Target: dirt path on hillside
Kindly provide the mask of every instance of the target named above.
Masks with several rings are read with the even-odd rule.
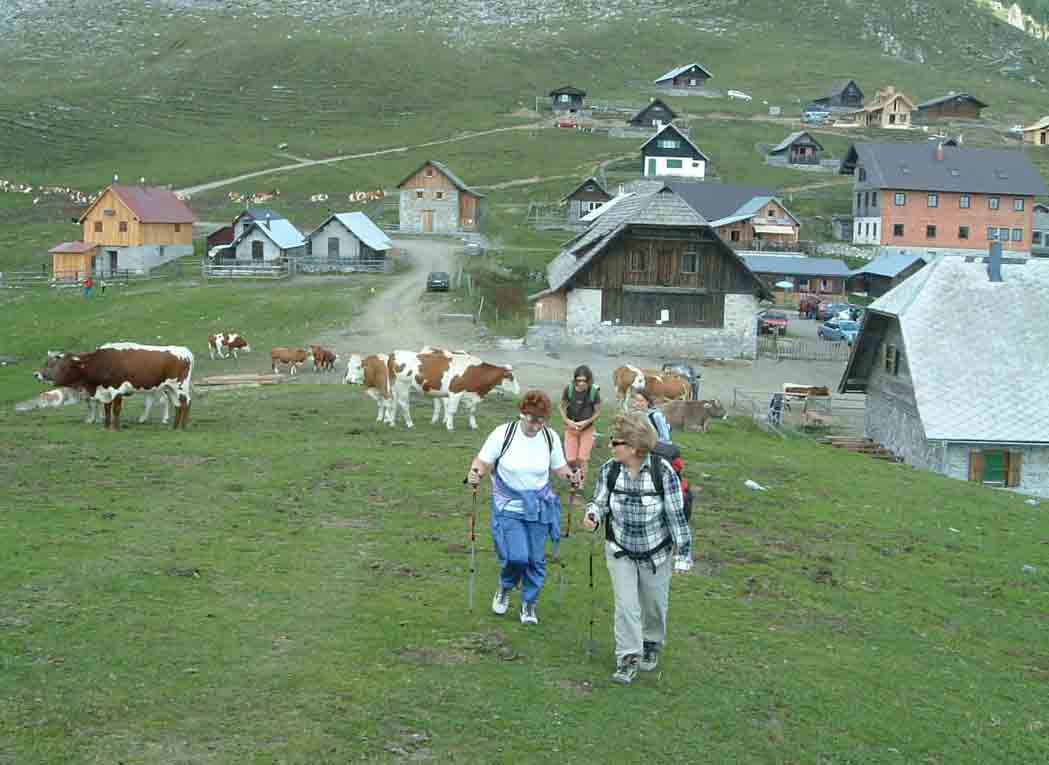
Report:
[[[853,180],[851,177],[839,178],[841,179],[828,180],[784,188],[782,193],[795,192],[801,192],[809,190],[828,187],[848,184],[852,184]]]

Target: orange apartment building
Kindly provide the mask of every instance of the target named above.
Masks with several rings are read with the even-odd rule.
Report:
[[[1006,252],[1019,257],[1030,256],[1033,236],[1035,197],[1049,193],[1039,172],[1020,151],[964,147],[952,142],[909,144],[853,144],[842,163],[841,173],[855,176],[852,198],[853,218],[853,243],[879,246],[883,253],[929,256],[985,254],[991,241],[1001,241]]]

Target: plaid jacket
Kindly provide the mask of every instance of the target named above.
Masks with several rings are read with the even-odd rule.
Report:
[[[664,492],[663,497],[626,494],[620,492],[655,492],[651,476],[653,455],[642,464],[637,479],[632,479],[627,468],[622,465],[615,486],[616,492],[608,492],[608,476],[613,461],[609,460],[602,467],[595,483],[595,493],[587,508],[587,512],[592,512],[602,521],[607,523],[610,510],[612,529],[617,545],[631,553],[643,553],[654,549],[670,537],[680,557],[691,559],[692,535],[683,507],[684,500],[680,480],[673,468],[664,460],[658,459],[663,471],[662,477]],[[651,557],[652,565],[658,567],[673,553],[672,547],[665,547]]]

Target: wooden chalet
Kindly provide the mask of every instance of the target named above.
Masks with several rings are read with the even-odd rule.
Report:
[[[756,317],[759,299],[772,297],[768,289],[698,213],[669,188],[661,185],[657,191],[630,195],[609,208],[584,232],[571,241],[546,269],[549,288],[531,297],[537,329],[548,341],[555,335],[568,342],[637,351],[657,347],[678,353],[686,345],[692,354],[723,357],[754,356],[756,352]]]
[[[646,177],[665,176],[676,176],[700,179],[704,177],[709,158],[698,148],[684,132],[672,124],[667,124],[641,146],[642,175]]]
[[[833,110],[841,109],[850,110],[862,108],[864,103],[864,95],[862,90],[853,79],[842,79],[833,83],[827,95],[813,100],[811,104]]]
[[[702,89],[713,76],[711,72],[703,66],[697,63],[690,63],[671,70],[655,80],[654,84],[658,87],[663,88],[688,90],[693,89]]]
[[[889,85],[878,92],[874,100],[854,113],[853,118],[856,123],[864,127],[891,129],[897,129],[908,128],[911,124],[911,117],[916,108],[916,104],[901,91],[897,91],[893,85]]]
[[[847,289],[851,292],[862,292],[873,298],[881,296],[904,281],[926,265],[926,260],[917,254],[885,254],[873,260],[861,268],[852,271],[847,281]]]
[[[569,86],[563,86],[548,93],[552,100],[552,107],[554,112],[565,112],[574,113],[582,111],[584,107],[586,92],[577,88]]]
[[[98,246],[81,241],[60,243],[47,252],[52,258],[52,275],[55,280],[64,281],[80,281],[89,275],[97,274],[100,270],[98,266]]]
[[[823,146],[806,131],[799,131],[791,134],[769,151],[769,156],[783,158],[788,164],[797,165],[819,165],[823,150]]]
[[[927,123],[947,119],[959,118],[964,119],[980,119],[982,110],[989,105],[967,93],[952,93],[944,96],[919,103],[913,116],[915,122]]]
[[[452,233],[460,231],[477,231],[483,211],[482,203],[485,196],[470,188],[447,167],[440,162],[429,160],[396,185],[400,191],[399,208],[400,231],[405,232],[430,233]]]
[[[1028,127],[1023,128],[1023,142],[1025,143],[1043,147],[1049,145],[1049,116],[1045,116]]]
[[[589,177],[568,194],[560,200],[561,204],[568,204],[567,216],[570,223],[576,223],[584,216],[596,209],[612,198],[599,181],[593,177]]]
[[[628,124],[633,127],[646,128],[652,128],[660,131],[664,125],[669,124],[678,116],[662,99],[654,98],[650,103],[629,119]]]

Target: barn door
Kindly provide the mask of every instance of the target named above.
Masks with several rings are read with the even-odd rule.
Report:
[[[434,229],[434,212],[430,210],[426,210],[422,212],[423,233],[432,233]]]
[[[674,254],[672,249],[664,247],[658,252],[657,269],[657,279],[659,284],[666,285],[671,285],[674,281]]]

